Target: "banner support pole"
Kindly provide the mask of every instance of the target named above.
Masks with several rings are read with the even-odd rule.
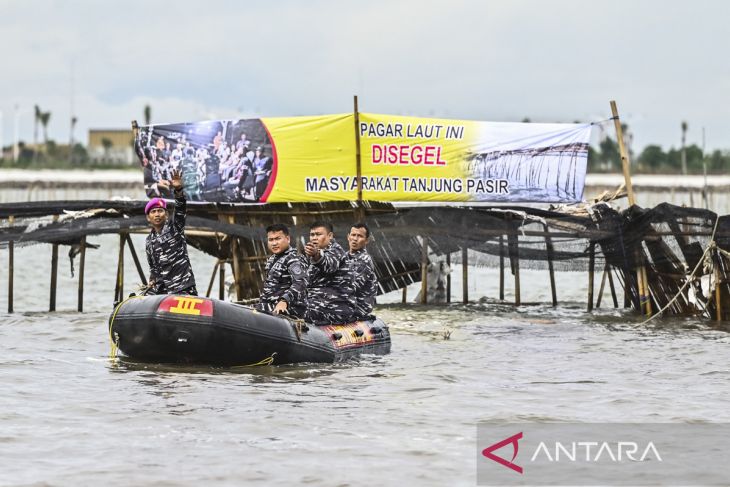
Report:
[[[364,218],[364,210],[362,202],[362,177],[361,154],[361,146],[359,128],[359,117],[358,96],[354,95],[353,100],[354,104],[353,111],[354,115],[355,137],[356,160],[357,206],[355,214],[357,220],[362,221]]]
[[[631,181],[629,156],[624,143],[623,137],[623,133],[615,100],[611,100],[610,105],[614,122],[622,165],[622,169],[625,181],[626,188],[629,206],[635,205],[635,198]],[[637,250],[637,255],[641,260],[641,264],[639,269],[637,269],[637,280],[639,295],[639,312],[643,314],[644,310],[648,316],[652,316],[652,311],[649,288],[643,263],[643,252],[641,248]]]

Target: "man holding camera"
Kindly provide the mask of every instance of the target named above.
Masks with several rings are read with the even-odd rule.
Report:
[[[310,227],[310,240],[306,245],[304,250],[309,263],[309,282],[307,290],[307,309],[306,320],[316,325],[339,324],[354,322],[356,305],[354,298],[354,288],[348,260],[345,252],[334,238],[332,225],[328,222],[316,221]]]

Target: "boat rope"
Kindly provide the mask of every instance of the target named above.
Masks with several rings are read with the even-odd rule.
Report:
[[[258,362],[252,364],[235,366],[229,367],[232,369],[260,366],[265,366],[272,365],[274,361],[276,353],[278,352],[273,352],[272,355]]]
[[[112,335],[112,326],[115,318],[121,306],[131,299],[143,297],[143,296],[133,295],[118,303],[109,321],[109,326],[110,352],[110,358],[112,359],[116,358],[117,354],[119,338],[117,334]]]
[[[710,271],[712,270],[712,260],[708,252],[715,249],[727,254],[728,253],[718,248],[715,241],[715,236],[719,220],[719,216],[717,216],[710,240],[709,244],[698,261],[691,273],[675,295],[668,303],[645,321],[641,322],[639,326],[645,325],[661,314],[667,309],[682,295],[684,290],[689,284],[695,280],[695,276],[701,264],[703,264],[703,272]]]

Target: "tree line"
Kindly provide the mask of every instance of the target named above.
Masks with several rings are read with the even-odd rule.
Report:
[[[629,156],[632,174],[703,174],[706,165],[707,174],[717,174],[730,173],[730,150],[715,150],[704,154],[702,148],[695,144],[684,146],[684,166],[683,163],[682,148],[670,148],[666,151],[659,145],[652,144],[645,147],[638,155],[629,150]],[[616,173],[622,172],[622,168],[619,147],[615,139],[606,136],[596,147],[589,147],[588,166],[588,172]]]

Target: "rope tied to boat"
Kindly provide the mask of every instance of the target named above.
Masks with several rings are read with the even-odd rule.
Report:
[[[275,359],[277,352],[273,352],[271,356],[265,358],[258,362],[252,364],[235,366],[230,367],[231,369],[235,369],[251,367],[260,366],[267,366],[272,365]]]
[[[703,265],[703,273],[708,274],[712,272],[714,268],[714,263],[710,251],[714,249],[730,257],[728,253],[718,247],[715,241],[716,232],[719,220],[719,216],[717,216],[713,229],[709,244],[698,261],[693,270],[673,298],[663,307],[650,317],[638,325],[642,326],[648,323],[668,309],[683,293],[685,289],[690,283],[695,281],[697,272],[701,264]]]
[[[117,304],[111,317],[110,317],[108,330],[109,334],[110,344],[110,359],[116,359],[119,346],[119,336],[116,332],[112,333],[112,327],[117,314],[120,308],[128,301],[135,298],[139,298],[144,296],[132,295],[126,299],[122,301]]]
[[[301,342],[301,338],[302,332],[307,330],[308,328],[305,323],[306,322],[302,319],[295,319],[291,320],[298,342]]]

